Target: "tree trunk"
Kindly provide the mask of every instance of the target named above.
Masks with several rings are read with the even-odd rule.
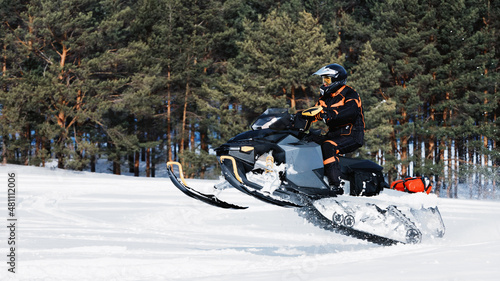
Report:
[[[139,177],[139,169],[140,159],[140,155],[139,151],[136,151],[135,154],[134,171],[134,175],[135,177]]]
[[[436,194],[439,196],[442,186],[446,183],[444,174],[445,176],[444,153],[445,148],[444,145],[444,141],[445,140],[441,139],[437,142],[439,142],[439,146],[436,146],[436,154],[435,152],[436,158],[435,162],[438,167],[440,163],[443,163],[442,167],[443,167],[439,177],[439,182],[438,187],[436,190]]]
[[[141,160],[139,161],[145,162],[146,160],[146,149],[147,148],[143,147],[141,149]]]
[[[151,170],[150,169],[150,160],[151,154],[150,152],[151,148],[147,148],[146,151],[146,177],[150,177]]]
[[[292,109],[296,109],[296,101],[295,92],[295,88],[293,85],[291,88],[291,107]]]
[[[42,151],[47,150],[47,156],[48,154],[50,159],[51,153],[51,145],[49,141],[44,137],[42,137]],[[42,167],[45,167],[45,161],[46,163],[45,154],[43,154],[42,159]]]
[[[453,192],[452,194],[453,188],[453,168],[452,161],[453,157],[452,153],[453,151],[450,143],[448,143],[446,147],[448,154],[447,160],[446,162],[447,172],[446,177],[447,175],[447,181],[446,181],[448,185],[447,188],[447,196],[448,198],[452,198],[453,196]]]
[[[151,177],[155,178],[156,168],[156,152],[154,147],[153,146],[151,153]]]
[[[6,165],[7,163],[7,159],[8,155],[6,143],[5,141],[7,136],[3,135],[5,136],[2,136],[2,165]]]
[[[57,155],[58,163],[57,167],[60,169],[64,169],[65,165],[64,164],[64,156],[61,152],[57,152],[56,155]]]
[[[189,83],[186,83],[186,88],[184,101],[183,112],[182,120],[181,125],[181,134],[180,145],[178,153],[181,155],[183,154],[185,147],[186,132],[187,114],[187,107],[189,91],[190,91]],[[180,159],[183,166],[186,164],[184,159]]]
[[[23,161],[25,166],[28,166],[31,152],[31,131],[30,126],[29,124],[25,130],[24,137],[27,143],[27,145],[22,153],[24,158]]]
[[[190,151],[195,152],[196,150],[196,145],[195,141],[196,131],[195,124],[193,123],[192,122],[190,132],[191,130],[190,137]]]
[[[4,49],[3,47],[4,51],[3,61],[2,70],[2,76],[6,77],[7,65],[7,44],[4,44]]]
[[[392,155],[396,155],[397,151],[397,141],[395,133],[395,131],[393,130],[390,137],[391,145]],[[394,166],[390,168],[389,167],[388,176],[389,183],[393,181],[394,181],[397,176],[397,168]]]
[[[39,157],[40,156],[40,152],[42,145],[42,140],[40,136],[36,133],[35,137],[36,141],[35,148],[35,157]],[[41,163],[37,163],[38,166]]]
[[[96,156],[94,155],[93,154],[90,158],[90,171],[92,172],[96,172]]]
[[[170,82],[169,83],[171,74],[169,70],[167,73],[167,125],[167,158],[166,156],[167,162],[172,160],[172,144],[171,125],[171,101]]]
[[[134,173],[135,169],[134,164],[134,155],[133,153],[129,153],[128,156],[128,161],[129,173]]]
[[[200,131],[200,149],[208,153],[209,148],[208,150],[207,137],[207,132],[205,129],[201,130]],[[202,165],[200,172],[200,178],[205,178],[206,166],[207,165]]]
[[[121,174],[120,157],[118,156],[117,155],[113,161],[113,173],[116,175],[121,175]]]
[[[455,187],[453,195],[454,198],[458,198],[458,188],[460,171],[459,168],[460,170],[459,157],[460,159],[458,146],[455,141],[455,148],[454,173],[455,173],[454,178],[454,187]]]
[[[401,139],[401,164],[402,162],[401,174],[403,177],[408,176],[409,176],[408,169],[408,141],[409,137],[407,136],[402,136]]]

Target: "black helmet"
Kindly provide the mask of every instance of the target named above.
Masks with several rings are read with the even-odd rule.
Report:
[[[347,78],[347,73],[345,69],[341,65],[337,64],[328,64],[317,71],[312,75],[320,75],[323,79],[323,90],[326,91],[333,89],[341,85],[345,85]]]

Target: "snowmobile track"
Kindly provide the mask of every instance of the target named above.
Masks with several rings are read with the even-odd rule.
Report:
[[[343,235],[349,236],[358,239],[365,240],[372,243],[384,246],[389,246],[399,244],[403,244],[402,242],[388,238],[365,232],[357,230],[341,225],[334,225],[330,220],[326,218],[312,205],[309,205],[304,207],[296,209],[297,213],[308,221],[317,227],[330,231]]]

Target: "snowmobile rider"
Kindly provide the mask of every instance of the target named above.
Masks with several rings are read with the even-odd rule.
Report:
[[[339,195],[343,194],[343,190],[340,186],[340,176],[341,174],[338,155],[353,152],[364,144],[364,133],[365,125],[363,111],[360,96],[354,89],[346,85],[347,73],[343,66],[336,64],[328,64],[317,71],[312,75],[318,75],[322,77],[323,84],[320,88],[320,96],[318,101],[314,107],[302,111],[302,115],[306,118],[312,119],[312,122],[323,120],[327,125],[329,129],[327,134],[313,138],[314,141],[321,145],[323,157],[324,171],[329,183],[332,195]]]

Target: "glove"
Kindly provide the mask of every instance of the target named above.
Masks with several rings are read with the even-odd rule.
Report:
[[[307,109],[301,112],[303,116],[314,117],[321,113],[321,112],[323,109],[324,108],[320,106],[316,106]]]

